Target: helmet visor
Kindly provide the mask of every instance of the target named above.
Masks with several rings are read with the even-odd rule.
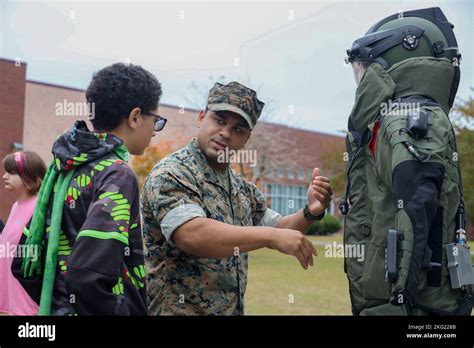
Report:
[[[355,61],[351,63],[353,71],[355,81],[357,85],[358,86],[364,76],[367,69],[367,64],[357,61]]]

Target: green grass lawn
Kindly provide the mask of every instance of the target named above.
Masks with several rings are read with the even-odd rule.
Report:
[[[319,256],[315,258],[315,264],[306,271],[302,268],[296,258],[285,255],[271,249],[263,249],[250,253],[249,260],[249,269],[248,284],[245,302],[247,315],[266,315],[270,314],[285,315],[351,315],[347,278],[343,270],[343,258],[330,258],[324,257],[324,246],[317,246]],[[331,243],[335,241],[342,244],[342,234],[337,234],[332,236],[309,237],[314,240]]]
[[[285,255],[271,249],[262,249],[250,253],[249,260],[248,284],[245,298],[246,310],[246,315],[351,315],[350,303],[347,278],[343,270],[343,258],[332,258],[324,257],[324,246],[317,246],[319,256],[315,258],[315,264],[306,271],[302,268],[296,258]],[[333,242],[342,243],[342,233],[329,236],[323,236],[309,237],[313,240],[329,243]],[[474,250],[474,242],[470,242],[471,250]]]

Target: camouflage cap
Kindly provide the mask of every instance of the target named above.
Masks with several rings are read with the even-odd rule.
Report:
[[[249,125],[251,129],[255,126],[265,104],[257,98],[256,92],[252,89],[248,88],[237,82],[231,82],[226,85],[220,83],[216,83],[209,92],[207,103],[208,110],[215,111],[228,111],[236,113],[243,117]]]

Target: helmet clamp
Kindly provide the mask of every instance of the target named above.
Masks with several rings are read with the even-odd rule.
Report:
[[[417,48],[419,43],[419,42],[418,38],[414,35],[410,33],[410,34],[405,35],[402,42],[403,47],[408,50],[412,50]]]

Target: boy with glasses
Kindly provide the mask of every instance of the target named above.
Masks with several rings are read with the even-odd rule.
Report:
[[[18,276],[40,306],[39,315],[146,315],[147,311],[143,245],[139,209],[139,190],[136,176],[127,163],[129,154],[141,156],[156,132],[164,127],[166,120],[156,114],[162,92],[160,83],[152,74],[139,66],[116,63],[95,73],[86,93],[87,102],[94,106],[95,114],[90,118],[95,131],[89,131],[84,121],[76,121],[74,126],[55,141],[52,151],[54,158],[49,168],[39,194],[37,206],[29,229],[25,229],[26,244],[41,251],[39,259],[27,257],[20,261]]]

